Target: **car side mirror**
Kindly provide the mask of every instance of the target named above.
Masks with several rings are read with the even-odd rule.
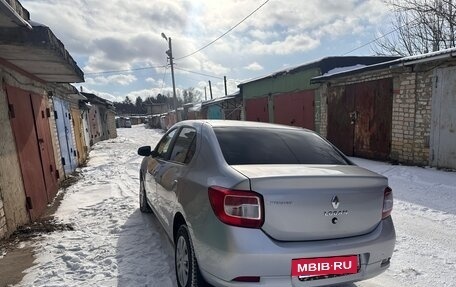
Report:
[[[158,156],[158,152],[155,150],[151,150],[151,147],[149,146],[143,146],[139,148],[137,152],[139,156],[149,156],[156,157]]]
[[[144,156],[150,156],[151,154],[151,147],[149,146],[143,146],[139,148],[137,152],[139,154],[137,155]]]

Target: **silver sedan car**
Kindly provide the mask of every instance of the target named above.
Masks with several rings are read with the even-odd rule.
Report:
[[[166,133],[154,149],[149,146],[139,148],[138,154],[144,156],[140,171],[140,209],[144,212],[153,212],[174,244],[176,277],[179,287],[215,285],[220,286],[323,286],[363,280],[378,275],[389,267],[395,243],[395,231],[390,214],[393,206],[392,190],[388,186],[387,178],[355,165],[331,144],[312,131],[286,126],[252,122],[199,120],[178,122]]]

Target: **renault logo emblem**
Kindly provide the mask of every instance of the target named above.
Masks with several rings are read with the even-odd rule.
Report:
[[[331,202],[334,209],[337,209],[339,207],[340,201],[339,203],[339,198],[336,196],[333,197]]]

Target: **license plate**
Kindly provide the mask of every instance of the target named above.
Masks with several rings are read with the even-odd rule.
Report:
[[[349,256],[330,257],[318,258],[314,258],[292,259],[292,276],[306,277],[310,277],[332,275],[338,275],[353,274],[357,273],[359,269],[358,262],[358,255],[351,255]]]

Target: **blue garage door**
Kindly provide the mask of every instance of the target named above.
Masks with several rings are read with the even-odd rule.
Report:
[[[76,169],[77,165],[77,153],[73,138],[71,119],[71,115],[69,111],[69,104],[62,100],[54,97],[54,109],[59,142],[61,150],[62,162],[65,172],[67,175],[71,173]]]

